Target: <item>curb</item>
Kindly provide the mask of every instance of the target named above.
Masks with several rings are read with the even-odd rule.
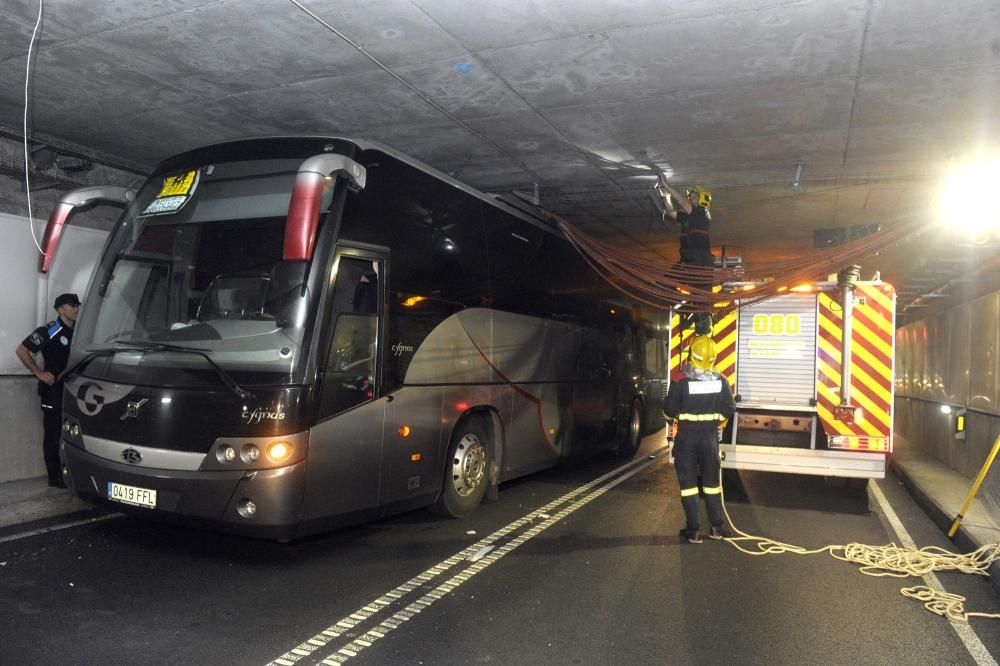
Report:
[[[923,490],[914,481],[907,473],[904,466],[892,460],[890,464],[893,471],[903,483],[907,490],[917,503],[931,519],[942,531],[946,535],[950,528],[955,516],[951,515]],[[960,525],[958,530],[951,540],[959,551],[966,553],[974,551],[984,545],[967,530],[964,525]],[[997,592],[1000,592],[1000,561],[994,561],[989,568],[987,580]]]
[[[13,488],[3,488],[4,484],[0,484],[0,528],[5,528],[71,513],[92,509],[93,507],[77,497],[73,491],[48,487],[44,481],[30,486],[20,485],[15,493]],[[25,482],[12,482],[20,484]]]

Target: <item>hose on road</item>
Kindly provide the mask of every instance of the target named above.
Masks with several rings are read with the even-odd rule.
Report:
[[[899,577],[922,576],[932,572],[953,570],[968,574],[988,576],[988,570],[992,563],[1000,560],[1000,544],[987,544],[970,553],[964,554],[954,553],[932,545],[918,549],[900,547],[893,543],[883,546],[874,546],[858,543],[843,545],[829,545],[814,549],[810,549],[768,538],[749,534],[736,527],[728,511],[723,490],[721,494],[723,511],[729,525],[738,536],[726,538],[726,542],[743,553],[754,556],[786,553],[805,555],[827,552],[834,558],[860,565],[859,571],[866,575],[880,577]],[[966,598],[960,595],[934,590],[926,586],[913,586],[900,589],[904,596],[923,602],[925,609],[954,621],[967,622],[971,616],[1000,619],[1000,613],[968,612],[963,608]],[[719,487],[723,487],[720,469]]]

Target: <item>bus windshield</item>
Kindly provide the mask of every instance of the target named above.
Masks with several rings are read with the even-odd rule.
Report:
[[[304,362],[311,294],[305,283],[307,263],[282,261],[285,222],[299,160],[272,159],[201,165],[184,171],[154,176],[145,184],[121,222],[117,225],[96,270],[74,337],[72,365],[81,363],[80,371],[86,376],[118,382],[183,386],[218,386],[220,370],[244,385],[271,385],[297,382]],[[328,206],[332,194],[327,191],[323,209]]]

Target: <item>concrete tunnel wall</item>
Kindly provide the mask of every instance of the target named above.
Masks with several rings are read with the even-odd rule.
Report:
[[[78,212],[64,233],[55,264],[46,281],[37,271],[39,253],[28,227],[28,209],[21,143],[0,138],[0,286],[0,392],[0,482],[45,476],[42,446],[41,412],[36,391],[37,381],[21,364],[15,355],[16,346],[35,328],[53,319],[52,298],[65,291],[75,291],[82,297],[92,269],[108,232],[121,213],[121,207],[100,205]],[[53,167],[31,173],[31,210],[36,238],[40,241],[47,217],[62,194],[79,186],[107,184],[135,187],[142,179],[135,174],[95,163],[89,172],[63,172]]]
[[[1000,430],[1000,291],[994,291],[899,328],[896,333],[895,414],[896,450],[910,446],[968,477],[971,485],[991,451]],[[977,495],[996,517],[1000,517],[1000,460],[996,460]],[[956,437],[956,419],[964,412],[965,422],[964,438]],[[950,415],[941,411],[944,404],[951,408]]]

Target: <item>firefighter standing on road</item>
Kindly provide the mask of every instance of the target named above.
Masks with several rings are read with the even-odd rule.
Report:
[[[673,449],[673,454],[680,487],[681,500],[686,519],[685,527],[679,535],[690,543],[701,543],[698,494],[700,475],[711,526],[708,538],[721,539],[727,536],[722,508],[718,432],[719,423],[733,417],[735,406],[728,382],[713,370],[717,353],[714,341],[709,336],[699,336],[692,341],[689,352],[689,362],[683,379],[671,385],[665,407],[666,417],[678,419],[678,430]]]

